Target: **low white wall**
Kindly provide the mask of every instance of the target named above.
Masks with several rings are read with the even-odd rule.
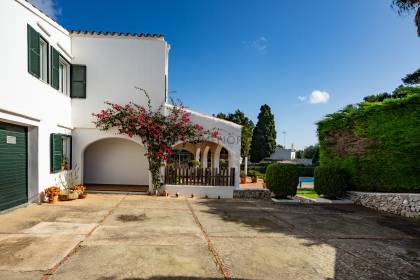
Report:
[[[171,197],[177,193],[178,193],[182,196],[186,196],[190,198],[193,193],[197,198],[204,198],[207,194],[208,198],[233,198],[233,192],[236,187],[222,186],[206,186],[184,185],[163,185],[164,190],[168,192]]]
[[[149,181],[148,168],[148,163],[147,159],[144,155],[145,151],[143,147],[130,140],[115,138],[99,140],[86,148],[84,155],[84,183],[91,184],[111,184],[134,185],[148,185]]]

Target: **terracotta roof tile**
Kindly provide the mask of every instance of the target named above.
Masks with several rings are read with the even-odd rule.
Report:
[[[71,34],[83,35],[108,36],[113,36],[128,37],[149,38],[164,38],[164,36],[160,34],[139,33],[119,32],[114,32],[94,31],[73,30],[69,30],[70,35]]]

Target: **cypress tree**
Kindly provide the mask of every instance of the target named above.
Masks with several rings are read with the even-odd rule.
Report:
[[[276,146],[276,134],[274,116],[271,112],[271,108],[266,104],[261,106],[257,124],[253,132],[252,142],[251,147],[251,162],[258,162],[265,158],[270,156],[275,150]]]

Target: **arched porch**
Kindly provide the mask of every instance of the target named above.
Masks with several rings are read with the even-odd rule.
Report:
[[[136,192],[145,192],[149,190],[149,180],[148,161],[145,155],[145,149],[141,142],[136,139],[92,129],[77,129],[74,131],[75,139],[73,146],[73,163],[76,164],[79,170],[79,182],[85,184],[89,191],[113,191]]]

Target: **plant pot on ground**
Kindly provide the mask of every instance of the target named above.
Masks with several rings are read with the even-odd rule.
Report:
[[[247,177],[246,176],[244,171],[241,171],[240,174],[240,180],[241,184],[245,184],[246,182]]]
[[[79,193],[78,191],[74,191],[69,189],[70,190],[62,190],[59,195],[59,199],[63,201],[72,200],[78,199],[79,197]]]
[[[79,185],[75,185],[71,188],[74,192],[75,191],[79,193],[79,197],[77,198],[82,199],[86,198],[87,195],[86,188],[84,185],[78,184]]]
[[[55,186],[51,186],[53,187],[48,187],[48,188],[44,190],[45,197],[47,197],[49,203],[55,203],[57,202],[59,193],[60,193],[60,189],[57,187]]]

